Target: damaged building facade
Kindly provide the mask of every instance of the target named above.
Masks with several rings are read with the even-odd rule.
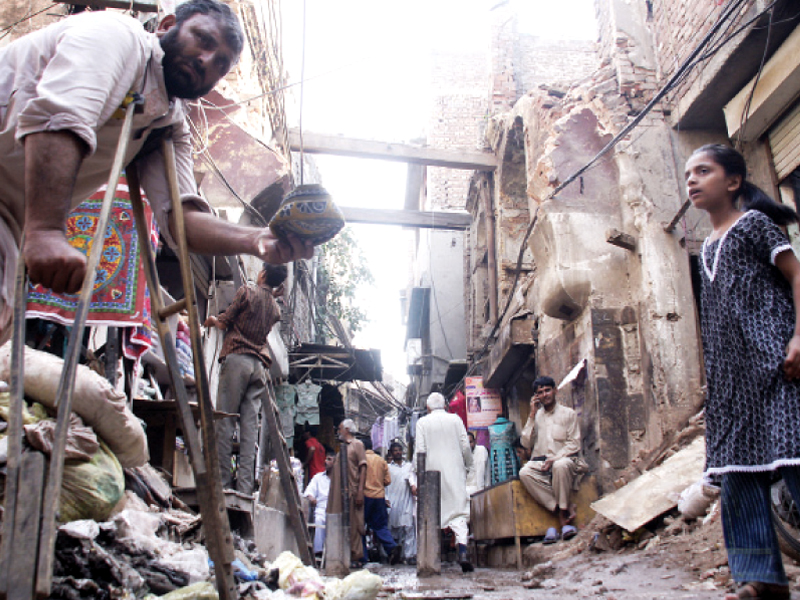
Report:
[[[502,390],[510,418],[521,425],[527,417],[531,383],[536,375],[546,374],[563,383],[559,399],[580,412],[584,452],[604,493],[645,467],[672,433],[703,408],[704,376],[697,305],[698,253],[709,228],[701,213],[686,204],[682,168],[691,151],[706,143],[741,140],[754,183],[793,206],[799,157],[795,129],[800,122],[798,67],[798,16],[788,2],[668,3],[632,0],[598,0],[595,4],[599,34],[593,66],[587,76],[567,82],[562,78],[521,90],[525,79],[509,50],[504,63],[493,62],[492,97],[496,109],[486,128],[486,140],[500,161],[496,173],[476,173],[471,182],[467,206],[473,217],[468,246],[471,255],[466,286],[468,347],[473,361],[480,361],[484,385]],[[637,117],[642,121],[618,141],[614,138]],[[651,108],[647,105],[667,85],[666,93]],[[578,172],[578,176],[553,197],[553,192]]]

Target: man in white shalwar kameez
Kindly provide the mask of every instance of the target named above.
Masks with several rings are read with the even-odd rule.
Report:
[[[475,493],[482,490],[489,485],[488,477],[489,473],[488,465],[489,457],[488,451],[484,446],[476,444],[476,439],[474,433],[468,432],[469,443],[472,450],[473,460],[473,468],[467,478],[467,492],[470,496]]]
[[[415,561],[416,553],[416,501],[411,486],[412,464],[404,459],[402,445],[396,441],[390,445],[389,452],[390,461],[388,464],[392,482],[386,488],[386,499],[389,504],[389,527],[392,537],[403,547],[402,558],[407,564],[411,564]]]
[[[467,476],[473,465],[473,459],[465,427],[459,416],[445,412],[445,399],[440,393],[433,393],[428,396],[427,407],[429,414],[421,418],[417,424],[414,469],[417,463],[416,454],[426,452],[426,470],[431,471],[439,471],[441,475],[441,528],[449,527],[455,535],[458,546],[459,561],[464,572],[474,570],[467,556],[468,520],[470,508],[466,487]]]

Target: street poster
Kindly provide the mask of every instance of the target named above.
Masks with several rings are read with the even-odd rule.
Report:
[[[467,417],[468,429],[482,429],[486,428],[494,422],[498,416],[502,415],[502,398],[499,390],[483,388],[483,377],[467,377],[465,381],[465,386],[467,405]]]

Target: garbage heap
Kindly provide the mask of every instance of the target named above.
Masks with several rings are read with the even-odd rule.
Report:
[[[82,364],[78,369],[68,434],[59,508],[52,599],[138,599],[199,600],[216,598],[213,565],[209,558],[200,516],[177,498],[163,476],[148,463],[147,437],[141,423],[131,412],[125,395],[111,386],[107,380]],[[233,567],[241,598],[280,600],[286,596],[314,600],[373,600],[382,586],[381,578],[366,571],[355,572],[342,580],[325,578],[288,551],[269,564],[256,550],[254,543],[234,535],[236,558]],[[42,452],[49,458],[54,442],[56,393],[64,361],[53,355],[26,348],[24,365],[23,452]],[[10,343],[0,348],[0,499],[5,507],[6,472],[10,397],[6,383],[10,375]]]

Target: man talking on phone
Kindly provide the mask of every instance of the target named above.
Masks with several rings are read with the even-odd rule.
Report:
[[[520,470],[519,477],[526,489],[537,502],[558,517],[561,531],[550,527],[543,542],[548,545],[560,539],[569,540],[577,534],[577,528],[572,524],[575,518],[575,508],[570,499],[576,475],[586,471],[586,464],[580,457],[581,437],[577,414],[572,409],[557,403],[555,383],[551,377],[541,376],[534,381],[529,416],[521,436],[521,444],[532,451],[530,461]]]

